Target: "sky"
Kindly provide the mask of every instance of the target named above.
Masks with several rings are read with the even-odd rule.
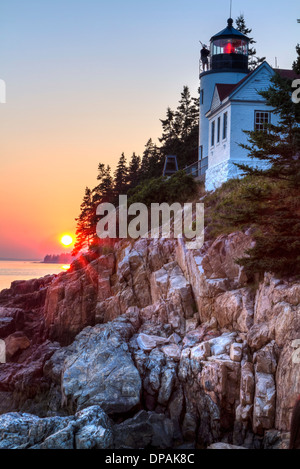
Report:
[[[52,254],[64,251],[58,241],[63,233],[75,234],[75,222],[86,186],[96,186],[97,166],[100,161],[115,168],[122,151],[129,159],[134,151],[141,155],[149,137],[156,141],[161,134],[161,119],[165,117],[167,107],[176,108],[184,85],[188,85],[193,96],[197,97],[200,41],[209,43],[210,37],[224,28],[229,16],[229,0],[215,0],[211,2],[199,0],[66,0],[0,0],[0,79],[5,81],[7,89],[6,104],[0,104],[0,258],[43,258],[47,253]],[[295,20],[300,17],[299,1],[259,0],[233,0],[233,18],[244,12],[247,25],[252,28],[259,57],[264,55],[273,67],[277,56],[279,68],[290,68],[295,56],[295,46],[300,40],[300,26]]]

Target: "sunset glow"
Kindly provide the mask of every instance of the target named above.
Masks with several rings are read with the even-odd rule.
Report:
[[[64,235],[63,237],[62,235],[61,242],[65,247],[69,247],[73,242],[73,238],[69,235]]]

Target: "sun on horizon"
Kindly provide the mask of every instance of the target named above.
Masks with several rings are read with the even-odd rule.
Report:
[[[61,243],[66,247],[68,247],[72,245],[73,244],[73,240],[72,236],[68,235],[63,235],[60,240]]]

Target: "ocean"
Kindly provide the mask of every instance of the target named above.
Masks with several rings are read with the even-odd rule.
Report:
[[[28,280],[38,278],[45,276],[49,274],[57,274],[65,271],[66,266],[59,264],[44,264],[37,261],[14,261],[0,260],[0,291],[7,288],[10,288],[10,284],[15,280]]]

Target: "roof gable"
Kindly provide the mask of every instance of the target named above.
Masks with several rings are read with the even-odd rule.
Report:
[[[258,93],[260,91],[269,87],[270,83],[270,79],[275,73],[271,66],[265,61],[258,68],[251,72],[243,79],[239,82],[229,96],[230,99],[237,99],[254,100],[265,101]]]

